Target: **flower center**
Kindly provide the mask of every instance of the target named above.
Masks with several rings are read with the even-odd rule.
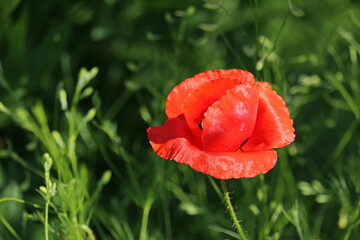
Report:
[[[241,147],[246,144],[249,139],[250,138],[247,139],[243,142],[239,148],[239,149],[243,148]]]
[[[203,130],[202,125],[202,120],[201,120],[198,125],[198,127],[202,130]]]

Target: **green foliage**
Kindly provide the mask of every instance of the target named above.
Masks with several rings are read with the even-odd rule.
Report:
[[[208,1],[128,0],[78,1],[0,1],[0,239],[235,239],[239,236],[224,205],[224,196],[229,196],[241,226],[251,239],[356,239],[360,237],[360,137],[360,92],[359,88],[360,22],[360,4],[356,1],[262,1],[212,0]],[[220,68],[241,68],[252,72],[258,81],[267,81],[285,99],[296,129],[296,141],[289,146],[278,150],[278,163],[269,173],[253,178],[227,181],[228,195],[221,192],[220,181],[205,176],[183,165],[161,159],[151,150],[146,134],[146,127],[162,124],[166,118],[164,112],[167,93],[179,82],[200,72]]]
[[[66,104],[66,93],[62,88],[59,92],[59,96],[64,114],[68,123],[68,136],[62,136],[59,132],[50,130],[46,113],[43,104],[39,101],[34,104],[30,111],[21,106],[20,100],[16,104],[17,106],[12,111],[3,105],[2,108],[7,115],[22,128],[34,134],[36,140],[40,141],[49,153],[44,154],[45,186],[40,186],[38,191],[45,201],[45,206],[44,213],[40,215],[40,221],[44,223],[46,240],[49,239],[49,231],[52,235],[68,239],[83,239],[86,235],[91,239],[95,239],[91,230],[88,225],[91,218],[95,201],[104,185],[110,180],[111,173],[107,172],[97,185],[96,189],[93,194],[89,190],[89,177],[88,169],[85,165],[81,165],[79,170],[76,149],[77,139],[80,133],[89,121],[95,117],[96,111],[93,107],[84,115],[77,111],[77,106],[82,95],[89,96],[84,89],[97,74],[98,68],[93,68],[89,72],[85,69],[81,69],[78,82],[76,86],[74,95],[71,102],[71,107],[68,111]],[[49,208],[50,206],[58,217],[51,220],[49,227]],[[57,175],[51,179],[50,174],[51,166],[54,161]],[[11,228],[7,227],[12,233]]]

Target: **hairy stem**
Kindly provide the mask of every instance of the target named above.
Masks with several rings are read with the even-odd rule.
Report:
[[[240,237],[240,239],[247,240],[247,238],[246,238],[243,230],[239,223],[238,219],[237,218],[231,202],[230,199],[228,190],[226,185],[225,180],[221,180],[221,183],[225,198],[225,203],[228,208],[230,215],[234,223]]]

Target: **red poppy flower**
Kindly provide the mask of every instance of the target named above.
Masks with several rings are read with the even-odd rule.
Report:
[[[293,124],[284,101],[271,87],[267,82],[255,82],[253,75],[247,71],[233,69],[229,70],[217,70],[201,73],[180,83],[168,95],[166,105],[166,112],[168,119],[163,126],[151,127],[147,130],[149,140],[153,149],[160,157],[186,164],[196,170],[220,179],[251,177],[268,172],[275,165],[277,158],[276,148],[290,144],[295,139]]]

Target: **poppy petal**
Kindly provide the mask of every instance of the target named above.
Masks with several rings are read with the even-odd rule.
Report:
[[[193,140],[191,132],[184,120],[180,118],[173,118],[166,121],[164,125],[157,127],[152,127],[147,130],[149,140],[155,152],[161,157],[170,160],[174,160],[177,162],[186,164],[196,170],[220,179],[224,179],[248,177],[253,177],[259,174],[268,172],[276,164],[277,154],[274,149],[262,151],[250,152],[235,151],[237,152],[215,152],[203,151],[193,144]]]
[[[182,114],[182,107],[184,100],[188,97],[189,93],[196,89],[201,85],[206,82],[224,77],[229,77],[241,79],[245,79],[249,82],[255,82],[254,78],[252,74],[246,71],[236,69],[232,69],[226,70],[221,69],[219,70],[214,70],[205,72],[198,74],[191,78],[185,80],[175,87],[173,89],[169,94],[167,98],[165,111],[168,118],[173,118],[178,116]]]
[[[225,95],[227,91],[237,85],[243,83],[243,81],[236,78],[222,78],[218,79],[204,83],[197,89],[192,91],[189,95],[185,100],[182,107],[183,112],[186,120],[193,134],[197,140],[201,141],[202,130],[200,129],[199,125],[204,118],[204,113],[214,102],[218,100]]]
[[[227,94],[211,105],[205,113],[205,117],[202,123],[203,130],[202,137],[202,146],[204,150],[219,152],[232,152],[237,151],[240,147],[252,134],[256,121],[259,97],[259,89],[258,85],[250,83],[247,83],[238,85],[228,91]]]
[[[256,84],[260,86],[259,101],[258,111],[256,124],[253,132],[246,144],[242,147],[242,151],[255,151],[276,148],[285,146],[294,141],[295,135],[293,125],[293,121],[290,117],[289,112],[285,104],[285,102],[272,88],[267,82],[257,82]]]

